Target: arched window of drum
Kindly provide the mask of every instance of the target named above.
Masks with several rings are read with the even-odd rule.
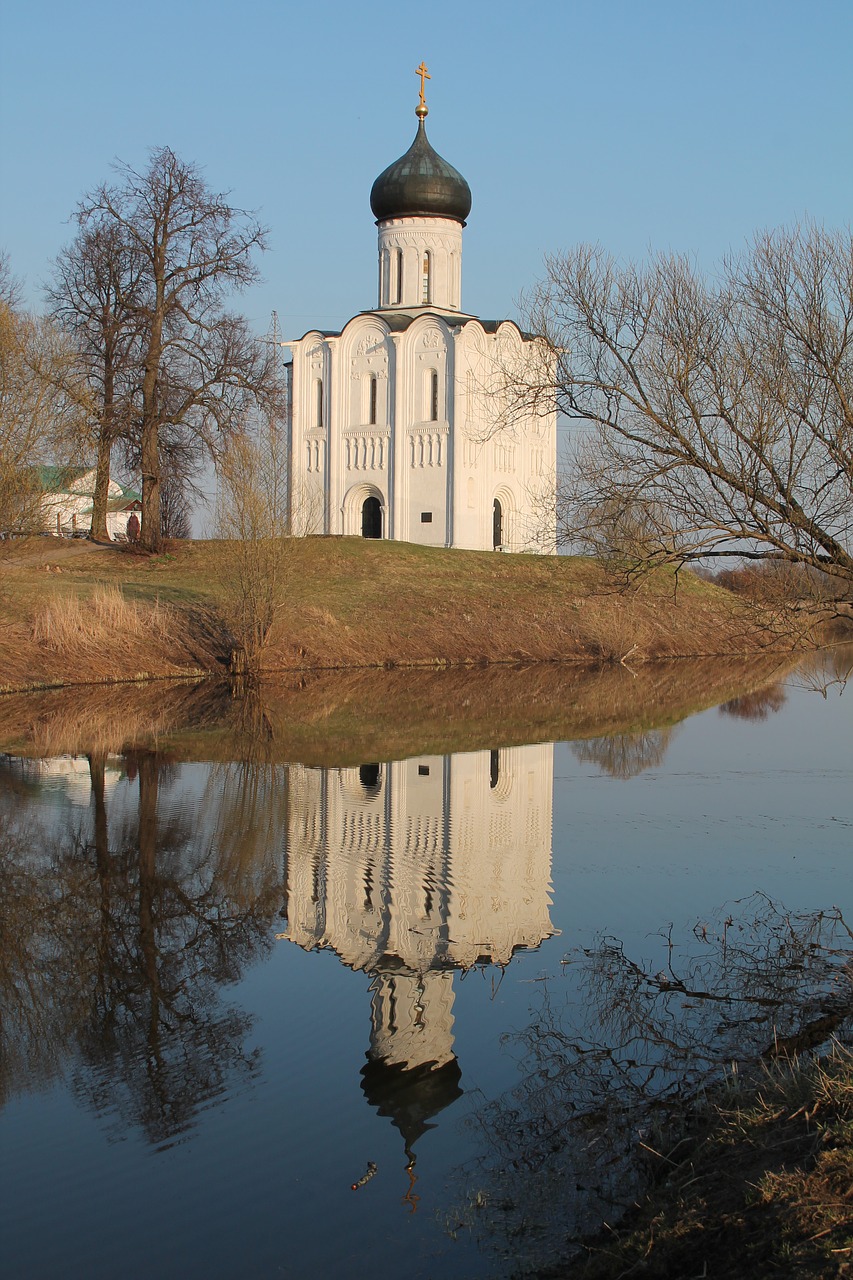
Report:
[[[430,421],[438,421],[439,397],[439,379],[437,370],[432,370],[430,374],[429,388],[430,406]]]
[[[430,276],[431,268],[431,255],[429,251],[426,251],[423,256],[422,271],[422,303],[427,305],[431,300]]]
[[[403,282],[403,250],[398,248],[396,252],[396,303],[400,304],[402,300]]]
[[[376,425],[377,421],[378,389],[378,379],[376,375],[371,375],[369,386],[369,406],[368,421],[370,425]]]
[[[318,378],[315,382],[315,424],[318,429],[324,427],[324,391],[322,379]]]

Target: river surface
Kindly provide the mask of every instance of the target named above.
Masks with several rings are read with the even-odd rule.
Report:
[[[656,1001],[672,994],[671,975],[696,953],[706,987],[721,946],[730,983],[734,939],[786,940],[835,906],[853,922],[853,697],[838,655],[683,719],[659,709],[652,727],[555,743],[504,746],[498,710],[492,743],[474,751],[424,754],[326,767],[266,760],[205,760],[204,750],[135,748],[0,756],[0,815],[2,1058],[0,1065],[0,1229],[4,1277],[104,1277],[508,1277],[551,1258],[567,1236],[600,1223],[612,1187],[591,1150],[567,1152],[572,1117],[613,1090],[613,1057],[577,1052],[615,1034],[617,1051],[644,1034],[624,1029],[641,1001],[631,996],[614,1022],[615,994],[639,965]],[[619,1099],[596,1107],[609,1139],[620,1125]]]

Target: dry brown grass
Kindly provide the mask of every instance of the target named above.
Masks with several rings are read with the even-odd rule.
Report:
[[[665,657],[746,655],[794,648],[789,631],[770,614],[686,573],[678,584],[666,570],[628,591],[617,590],[598,565],[584,558],[518,556],[428,548],[350,538],[295,539],[288,553],[288,597],[276,621],[275,639],[263,653],[263,669],[270,673],[316,668],[554,662],[639,663]],[[235,643],[223,620],[227,611],[221,571],[228,558],[228,546],[216,542],[172,544],[162,556],[127,555],[112,547],[75,555],[59,540],[45,539],[31,554],[22,551],[0,574],[0,689],[198,671],[221,672]]]
[[[76,596],[52,599],[39,608],[33,620],[32,637],[37,644],[71,658],[89,659],[109,652],[117,656],[130,657],[141,643],[164,643],[174,629],[174,618],[171,610],[157,602],[152,605],[127,600],[117,586],[95,587],[88,601]]]
[[[853,1276],[853,1054],[837,1042],[826,1057],[777,1060],[744,1084],[735,1078],[693,1118],[694,1137],[687,1145],[679,1134],[676,1161],[663,1153],[668,1175],[649,1195],[624,1227],[589,1247],[585,1257],[553,1274],[572,1280],[613,1280],[627,1274],[654,1278],[717,1276],[733,1280],[761,1280],[766,1277],[795,1276],[818,1280]]]

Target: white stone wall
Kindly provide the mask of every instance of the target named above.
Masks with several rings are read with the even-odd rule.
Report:
[[[427,218],[406,217],[385,220],[379,224],[379,277],[378,308],[399,308],[408,310],[425,305],[456,312],[461,310],[461,278],[462,224],[446,218]],[[424,287],[424,258],[429,255],[428,290]]]
[[[311,333],[293,344],[292,413],[292,484],[295,532],[360,535],[362,503],[369,495],[379,499],[383,513],[383,536],[429,545],[491,550],[495,497],[502,503],[502,550],[553,552],[553,488],[556,469],[556,415],[517,414],[508,386],[523,376],[526,362],[542,359],[536,344],[522,339],[515,325],[507,321],[491,334],[478,321],[423,312],[398,332],[377,312],[355,317],[337,337]]]
[[[517,389],[538,375],[543,352],[537,341],[524,340],[514,323],[504,321],[493,334],[473,319],[463,327],[456,341],[456,429],[454,483],[455,545],[487,549],[493,546],[494,499],[501,502],[502,528],[501,550],[517,552],[526,551],[553,554],[556,550],[554,523],[554,489],[556,473],[556,410],[552,407],[544,416],[530,411]]]

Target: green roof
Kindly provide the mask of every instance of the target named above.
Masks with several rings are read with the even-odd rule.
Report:
[[[34,468],[40,486],[46,492],[69,492],[71,484],[91,471],[92,467],[77,467],[50,465],[39,465]]]
[[[71,485],[95,469],[90,466],[78,466],[40,465],[33,468],[40,487],[46,493],[72,493]],[[120,496],[109,500],[109,510],[119,510],[130,503],[141,501],[141,494],[131,486],[115,481],[120,490]],[[77,491],[73,496],[80,497],[90,497],[90,493]]]

